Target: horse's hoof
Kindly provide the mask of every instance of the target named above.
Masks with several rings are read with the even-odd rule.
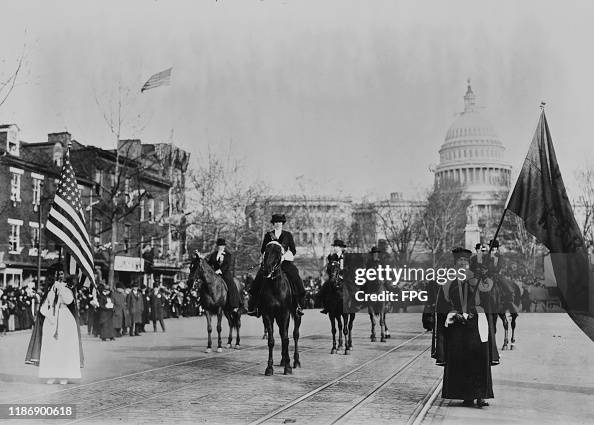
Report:
[[[371,342],[376,342],[376,337],[372,337],[370,338]]]
[[[299,360],[295,360],[293,364],[293,368],[301,368],[301,364]]]
[[[351,353],[351,351],[347,349],[344,354],[346,355],[350,355]]]
[[[330,354],[336,354],[337,350],[334,348],[332,348]]]
[[[284,369],[284,375],[288,375],[292,374],[292,369],[290,365],[286,365]]]
[[[265,371],[265,376],[272,376],[273,374],[273,367],[267,367]]]
[[[221,353],[222,352],[222,348],[220,347],[218,347],[216,351],[218,352],[216,353]]]
[[[391,335],[386,333],[385,336],[386,340],[387,339],[391,338]]]
[[[380,341],[381,342],[385,343],[386,341],[386,339],[385,338],[381,338]]]
[[[226,348],[228,349],[232,348],[231,344],[227,344]]]
[[[236,344],[234,348],[236,350],[238,350],[242,347],[238,344]]]
[[[511,343],[515,343],[515,338],[512,338],[511,341]]]
[[[512,350],[514,350],[514,345],[510,345],[509,349]]]
[[[205,353],[211,353],[212,349],[211,348],[207,348],[205,351]]]
[[[267,339],[268,337],[265,333],[262,338],[263,339]]]

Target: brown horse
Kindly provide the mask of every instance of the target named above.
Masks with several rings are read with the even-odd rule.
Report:
[[[259,294],[260,308],[268,337],[269,357],[265,375],[269,376],[273,374],[274,322],[276,321],[280,335],[282,347],[282,354],[280,366],[284,366],[284,374],[292,374],[289,355],[289,326],[290,318],[293,317],[294,323],[293,337],[295,346],[293,367],[301,367],[298,349],[299,329],[302,317],[295,314],[295,307],[290,283],[281,268],[283,249],[282,245],[275,241],[268,243],[265,249],[262,267],[263,275],[263,283]]]
[[[215,273],[209,264],[195,252],[190,268],[190,272],[187,283],[189,287],[194,286],[198,292],[200,298],[199,304],[204,311],[207,322],[208,342],[206,352],[209,353],[212,351],[212,315],[217,315],[217,327],[218,339],[217,352],[222,352],[222,344],[221,335],[222,327],[221,325],[223,313],[227,317],[230,328],[230,335],[228,347],[230,347],[232,337],[231,334],[233,328],[237,329],[236,349],[239,345],[240,340],[239,335],[240,319],[239,314],[233,312],[227,308],[227,285],[221,276]]]
[[[504,342],[501,350],[506,350],[509,343],[509,349],[513,351],[515,342],[515,334],[516,322],[518,315],[519,307],[521,303],[521,290],[513,281],[503,276],[498,275],[494,281],[493,297],[496,309],[496,313],[494,316],[494,332],[496,332],[497,316],[502,320],[504,328]],[[509,338],[509,322],[507,316],[508,311],[511,317],[511,341]]]

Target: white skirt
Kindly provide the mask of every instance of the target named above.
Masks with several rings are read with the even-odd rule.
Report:
[[[79,345],[78,334],[74,317],[66,305],[62,304],[59,311],[58,330],[58,339],[54,338],[55,330],[49,320],[45,320],[43,326],[42,341],[39,368],[39,378],[68,379],[81,379]]]

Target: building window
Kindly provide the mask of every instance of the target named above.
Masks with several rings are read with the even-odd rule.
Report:
[[[130,180],[131,179],[127,178],[125,179],[124,192],[126,194],[128,194],[130,191]]]
[[[144,201],[142,200],[139,202],[140,206],[140,220],[141,222],[145,220],[145,210]]]
[[[18,288],[21,286],[22,278],[22,269],[18,269],[6,268],[3,273],[3,285],[5,288],[9,286],[16,288]]]
[[[11,178],[11,201],[21,202],[20,192],[21,176],[25,171],[11,167],[10,166]]]
[[[152,222],[154,219],[154,213],[155,203],[154,199],[149,199],[148,202],[148,221]]]
[[[95,182],[95,194],[98,196],[100,196],[101,192],[102,180],[102,171],[100,170],[96,170],[95,173],[94,184]]]
[[[32,179],[33,190],[32,197],[32,204],[37,206],[40,204],[41,196],[41,192],[42,182],[45,176],[34,173],[31,173]]]
[[[54,164],[58,167],[62,167],[62,158],[63,148],[61,144],[59,143],[54,144],[53,159]]]
[[[158,218],[159,220],[163,218],[165,210],[164,211],[165,206],[165,203],[162,199],[160,202],[159,200],[159,214]]]
[[[124,248],[126,253],[128,253],[130,246],[130,232],[131,226],[127,224],[124,227]]]
[[[164,239],[162,236],[160,239],[160,247],[159,256],[162,257],[163,257],[165,251],[164,250],[165,245],[164,244]]]
[[[21,250],[20,243],[20,228],[23,223],[21,220],[8,219],[9,229],[9,253],[14,254],[19,254]]]
[[[39,223],[35,222],[29,222],[30,233],[31,241],[31,246],[32,248],[36,248],[38,244],[39,240],[40,233],[39,228]]]
[[[150,242],[150,247],[153,248],[154,248],[155,244],[155,237],[151,237]]]
[[[94,242],[96,246],[99,246],[101,243],[102,223],[101,220],[95,220],[94,223]]]

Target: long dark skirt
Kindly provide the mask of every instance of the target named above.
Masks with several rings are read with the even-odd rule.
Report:
[[[436,317],[432,335],[432,348],[431,357],[435,359],[437,365],[443,366],[446,361],[446,341],[445,343],[446,333],[445,322],[447,315],[442,313],[435,314]]]
[[[100,325],[100,335],[101,339],[106,339],[115,338],[115,331],[113,321],[113,309],[108,309],[100,308],[100,320],[99,318]]]
[[[482,343],[478,332],[478,320],[476,316],[464,325],[456,323],[446,328],[446,363],[444,371],[442,397],[449,399],[471,400],[479,398],[494,398],[492,382],[489,346],[488,342]]]

